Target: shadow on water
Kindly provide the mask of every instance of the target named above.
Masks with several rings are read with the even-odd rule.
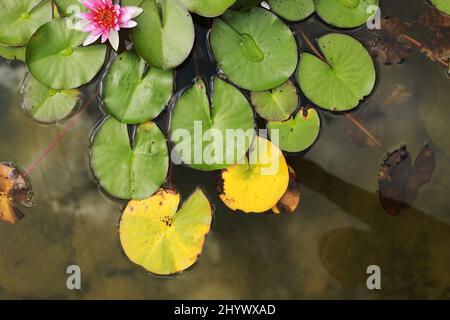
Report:
[[[393,292],[389,291],[408,282],[409,286],[401,297],[409,296],[418,298],[427,296],[432,291],[433,295],[445,298],[450,298],[450,251],[447,247],[450,243],[450,226],[443,222],[416,208],[412,207],[402,212],[400,216],[393,217],[386,214],[380,204],[378,193],[372,193],[349,183],[329,173],[314,162],[301,158],[294,166],[303,185],[312,190],[321,194],[344,211],[368,225],[370,231],[363,231],[355,228],[347,227],[336,229],[323,236],[319,245],[319,253],[321,261],[331,275],[347,288],[352,288],[365,282],[368,276],[365,271],[368,265],[377,265],[381,267],[383,278],[381,296],[391,296]],[[352,194],[351,199],[346,195]]]

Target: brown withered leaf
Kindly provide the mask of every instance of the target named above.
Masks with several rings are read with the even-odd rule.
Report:
[[[401,63],[410,56],[411,49],[411,45],[404,40],[402,36],[405,30],[405,25],[399,18],[383,18],[381,24],[381,29],[374,31],[372,39],[368,43],[368,47],[372,54],[380,63],[388,65]]]
[[[31,187],[18,168],[11,163],[1,162],[0,165],[0,221],[2,220],[14,224],[23,218],[25,216],[14,206],[18,204],[28,207],[32,205],[32,195]]]
[[[413,166],[411,155],[405,145],[398,149],[387,154],[381,166],[378,178],[379,195],[381,204],[388,214],[396,216],[403,210],[411,206],[416,199],[419,191],[422,186],[430,181],[435,170],[436,162],[433,150],[429,146],[425,146],[418,155]]]
[[[272,210],[275,214],[288,213],[293,213],[297,208],[300,202],[300,186],[298,181],[296,175],[295,171],[289,166],[289,182],[287,190],[283,196]]]

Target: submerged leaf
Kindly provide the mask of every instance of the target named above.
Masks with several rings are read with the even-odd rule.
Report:
[[[253,212],[258,213],[267,211],[274,207],[284,195],[287,189],[289,181],[289,175],[287,163],[281,151],[276,146],[266,139],[256,136],[254,141],[249,151],[249,156],[245,158],[245,163],[234,165],[222,170],[220,183],[218,187],[221,192],[220,197],[227,207],[233,210],[240,210],[247,213]]]
[[[28,207],[32,205],[32,195],[31,187],[18,168],[13,165],[12,163],[0,162],[0,221],[5,221],[14,224],[24,217],[24,216],[18,209],[14,207],[15,204],[19,204]]]
[[[255,91],[262,91],[272,89],[281,85],[288,80],[295,70],[298,61],[297,46],[293,33],[279,18],[269,11],[261,8],[256,7],[244,12],[228,11],[221,17],[214,20],[210,36],[210,41],[213,54],[218,63],[219,67],[232,82],[245,89]]]
[[[287,190],[283,196],[272,210],[275,214],[288,213],[293,213],[297,208],[300,202],[300,185],[297,179],[295,171],[289,166],[289,182]]]
[[[114,197],[125,199],[145,199],[155,192],[166,180],[168,169],[168,151],[166,139],[161,131],[155,123],[149,122],[139,125],[131,143],[127,126],[112,118],[105,118],[94,136],[91,148],[91,166],[94,174],[103,188]]]
[[[411,206],[416,199],[419,191],[422,186],[430,181],[435,170],[436,162],[433,150],[429,146],[425,146],[418,155],[413,167],[411,156],[405,145],[399,149],[387,154],[380,169],[379,178],[379,182],[380,200],[385,210],[392,215],[398,215],[400,211]]]
[[[198,189],[178,208],[180,201],[180,196],[177,191],[169,189],[159,189],[154,195],[147,199],[138,201],[134,200],[129,202],[121,217],[119,233],[122,246],[129,259],[154,274],[167,275],[177,273],[191,267],[197,260],[202,251],[206,236],[210,230],[212,219],[212,209],[209,201],[202,190]]]

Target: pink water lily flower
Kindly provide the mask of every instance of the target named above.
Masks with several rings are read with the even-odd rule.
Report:
[[[105,43],[108,38],[114,50],[117,50],[119,45],[119,35],[118,31],[122,28],[133,28],[138,24],[132,19],[138,16],[143,12],[142,8],[131,6],[121,6],[117,4],[113,4],[112,0],[79,0],[88,10],[88,12],[79,14],[78,16],[85,24],[82,31],[90,33],[83,45],[86,46],[91,44],[101,37],[101,42]]]

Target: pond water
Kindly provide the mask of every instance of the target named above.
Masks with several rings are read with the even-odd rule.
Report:
[[[450,80],[441,65],[432,62],[418,52],[414,51],[405,64],[394,66],[377,65],[378,81],[375,92],[352,114],[374,131],[386,149],[392,150],[406,143],[414,158],[426,142],[432,145],[437,157],[437,167],[432,181],[423,187],[414,206],[395,217],[387,215],[379,203],[377,191],[377,175],[385,151],[375,146],[366,146],[364,136],[355,137],[351,132],[357,132],[345,116],[321,111],[322,127],[319,139],[306,154],[288,157],[289,164],[295,169],[301,184],[301,204],[295,213],[290,215],[244,214],[230,211],[221,202],[215,189],[211,174],[176,166],[172,174],[173,183],[183,196],[188,196],[198,185],[206,191],[215,208],[213,225],[198,263],[183,274],[166,278],[157,277],[134,265],[126,258],[120,246],[117,225],[124,203],[110,199],[98,189],[90,171],[88,155],[89,138],[95,124],[102,115],[96,104],[91,105],[74,127],[30,176],[36,197],[34,207],[22,210],[27,216],[15,226],[0,222],[0,298],[188,299],[207,298],[215,299],[420,298],[450,298],[450,150],[450,138],[444,129],[450,121]],[[0,60],[0,161],[13,161],[24,167],[28,166],[69,122],[48,126],[37,124],[21,110],[19,88],[26,71],[23,64]],[[177,91],[191,83],[196,73],[194,59],[201,73],[207,77],[215,73],[215,68],[208,60],[205,23],[197,24],[198,45],[195,55],[177,71]],[[411,22],[425,9],[424,0],[404,1],[382,1],[382,13]],[[82,273],[82,291],[69,291],[66,286],[66,267],[72,264],[80,265]],[[379,265],[382,273],[382,290],[369,291],[366,286],[366,268],[373,264]],[[320,35],[328,31],[315,16],[293,27],[311,35]],[[388,98],[400,88],[406,93],[403,100],[390,103]],[[83,91],[85,102],[95,93],[95,83]],[[347,32],[358,37],[365,37],[368,31],[363,28]],[[382,116],[375,117],[371,111],[381,109]],[[415,37],[424,41],[424,34],[416,33]],[[163,116],[158,122],[165,127]]]

